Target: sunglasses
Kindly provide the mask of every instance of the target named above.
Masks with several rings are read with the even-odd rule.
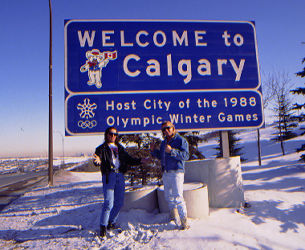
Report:
[[[118,136],[118,133],[109,132],[108,135],[113,136]]]
[[[164,127],[162,128],[162,132],[165,132],[163,131],[168,130],[173,127],[169,126],[166,126],[168,127]]]

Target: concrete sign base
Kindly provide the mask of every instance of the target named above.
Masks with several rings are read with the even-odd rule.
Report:
[[[157,192],[156,193],[157,186],[145,186],[138,189],[132,190],[131,189],[126,191],[125,194],[124,201],[124,205],[122,209],[122,211],[127,211],[131,209],[142,209],[147,211],[148,212],[152,212],[157,209],[158,209]]]
[[[237,208],[242,206],[244,202],[244,194],[243,187],[241,169],[240,158],[238,155],[237,157],[223,158],[212,159],[206,160],[198,160],[190,161],[186,162],[185,171],[185,182],[200,182],[207,183],[208,189],[209,203],[210,207],[218,208],[233,207]]]

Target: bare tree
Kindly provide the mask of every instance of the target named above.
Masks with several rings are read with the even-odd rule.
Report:
[[[264,110],[267,109],[272,101],[274,94],[275,77],[273,73],[268,73],[263,72],[262,75],[263,75],[262,88],[263,102],[263,106]]]
[[[291,81],[287,73],[285,72],[274,72],[269,75],[268,80],[271,87],[272,97],[271,101],[272,107],[271,109],[276,116],[277,120],[275,127],[277,131],[273,140],[280,142],[283,155],[285,155],[284,141],[291,138],[296,135],[292,132],[292,128],[297,126],[292,118],[293,113],[293,109],[292,101],[290,95],[290,91],[293,85],[290,81]]]
[[[272,99],[273,95],[273,90],[272,85],[273,87],[272,81],[269,81],[269,78],[271,77],[267,76],[263,71],[264,80],[266,78],[267,80],[262,83],[261,89],[263,97],[263,110],[265,111],[269,105]],[[257,132],[257,139],[258,157],[258,161],[260,167],[262,165],[261,152],[260,133],[260,130],[258,127]]]

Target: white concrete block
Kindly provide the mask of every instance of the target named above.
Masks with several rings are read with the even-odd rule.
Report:
[[[147,211],[148,212],[152,212],[158,208],[157,191],[156,192],[157,186],[145,186],[137,189],[132,189],[125,191],[124,204],[122,211],[127,211],[131,209],[142,209]]]
[[[244,194],[243,187],[241,170],[240,157],[238,156],[236,157],[224,158],[220,158],[204,160],[187,161],[185,168],[185,182],[202,182],[207,183],[208,187],[209,197],[209,203],[210,207],[220,208],[229,207],[240,207],[244,202]]]

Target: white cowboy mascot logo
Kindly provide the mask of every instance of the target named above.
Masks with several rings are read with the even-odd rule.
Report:
[[[86,54],[86,58],[87,58],[86,62],[80,69],[81,73],[89,71],[88,72],[89,81],[87,83],[89,86],[94,85],[98,88],[102,88],[101,76],[102,78],[102,68],[106,67],[107,63],[108,64],[109,60],[115,60],[117,57],[117,51],[110,52],[110,51],[101,52],[97,49],[92,49],[91,51],[87,51]]]

